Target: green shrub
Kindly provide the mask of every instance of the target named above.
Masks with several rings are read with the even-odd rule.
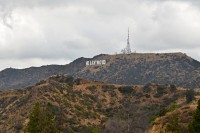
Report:
[[[97,104],[97,108],[99,108],[99,109],[103,107],[102,102],[99,101]]]
[[[102,85],[102,89],[105,93],[107,91],[116,89],[117,88],[113,85]]]
[[[79,121],[77,119],[72,118],[68,119],[65,121],[73,125],[74,124],[79,124]]]
[[[67,133],[76,133],[71,127],[67,127]]]
[[[144,93],[150,93],[151,91],[151,84],[149,83],[150,84],[146,84],[144,87]]]
[[[140,93],[136,93],[135,96],[138,96],[136,97],[140,98],[144,96],[143,93],[139,92]]]
[[[152,123],[156,120],[157,116],[153,116],[149,118],[149,122]]]
[[[82,80],[82,79],[79,78],[74,81],[76,84],[76,85],[80,85]]]
[[[193,89],[189,89],[187,90],[186,91],[186,102],[189,103],[195,99],[194,95],[195,97],[195,93]]]
[[[161,108],[159,111],[158,115],[161,116],[163,116],[169,111],[165,108]]]
[[[135,93],[135,90],[131,87],[133,86],[122,86],[118,88],[119,91],[124,94],[128,94]]]
[[[77,110],[82,111],[84,110],[83,107],[79,106],[80,105],[76,105],[74,106]]]
[[[74,82],[74,78],[71,76],[58,75],[50,77],[51,80],[53,80],[57,81],[61,83],[66,83],[70,86],[73,86]]]
[[[150,98],[151,96],[149,94],[145,94],[145,96],[146,98]]]
[[[168,112],[174,111],[178,106],[175,104],[171,104],[169,108],[168,107]]]
[[[166,106],[170,105],[173,101],[173,99],[172,98],[164,97],[163,100],[165,106]]]
[[[96,91],[97,87],[93,85],[94,86],[89,86],[85,88],[89,90],[92,92]]]
[[[98,96],[96,95],[85,94],[86,96],[92,100],[92,101],[97,102],[99,101]]]
[[[115,91],[111,91],[110,93],[111,97],[116,97],[117,95]]]
[[[103,117],[101,120],[101,124],[105,123],[109,118],[107,117]]]
[[[178,99],[180,99],[178,98],[182,95],[178,94],[174,94],[172,98],[172,101],[176,101]]]
[[[176,87],[175,85],[170,85],[170,90],[171,92],[175,92],[177,88]]]
[[[83,126],[79,129],[81,130],[80,133],[99,133],[103,132],[102,129],[96,126],[92,126],[94,125],[90,126]]]
[[[158,86],[157,89],[157,94],[162,95],[166,93],[167,93],[167,92],[166,88],[162,86]]]
[[[166,88],[162,86],[158,86],[157,89],[157,93],[153,96],[156,98],[158,98],[162,96],[167,93],[167,92]]]

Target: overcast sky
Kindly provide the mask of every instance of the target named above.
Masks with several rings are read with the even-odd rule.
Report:
[[[200,4],[199,0],[0,0],[0,70],[10,67],[17,68],[23,68],[33,66],[38,66],[50,64],[66,64],[75,59],[81,57],[92,57],[100,53],[109,54],[120,53],[121,49],[126,46],[127,32],[128,27],[130,27],[130,41],[132,51],[143,52],[182,52],[200,61]]]

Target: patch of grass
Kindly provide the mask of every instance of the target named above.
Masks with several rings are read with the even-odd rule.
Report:
[[[175,104],[171,104],[167,111],[170,112],[174,111],[178,106]]]
[[[156,120],[157,116],[153,116],[149,118],[149,122],[152,123]]]

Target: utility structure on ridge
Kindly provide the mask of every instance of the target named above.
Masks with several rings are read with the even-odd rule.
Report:
[[[127,42],[127,46],[126,51],[127,49],[127,54],[130,54],[131,52],[130,42],[129,39],[129,27],[128,29],[128,35]]]
[[[125,48],[121,50],[122,54],[131,54],[130,40],[129,29],[128,27],[128,33],[127,44],[126,48]]]

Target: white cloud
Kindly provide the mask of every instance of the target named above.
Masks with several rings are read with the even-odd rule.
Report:
[[[1,67],[4,68],[10,68],[11,66],[11,69],[14,65],[14,68],[20,69],[22,68],[33,67],[31,66],[38,67],[44,65],[50,65],[55,64],[55,61],[57,65],[64,65],[70,62],[69,60],[62,58],[64,59],[49,59],[33,58],[29,58],[27,59],[0,59],[0,62],[4,62],[5,63],[1,64]]]
[[[139,52],[151,52],[166,51],[171,52],[180,51],[185,52],[197,59],[200,60],[200,54],[199,56],[200,46],[199,44],[200,40],[200,9],[199,3],[194,0],[189,1],[175,0],[168,0],[164,1],[158,0],[98,0],[94,1],[90,0],[83,1],[69,0],[33,0],[35,1],[27,0],[0,0],[0,58],[1,62],[0,69],[8,67],[26,67],[36,65],[42,65],[40,60],[42,60],[43,65],[51,63],[56,64],[66,64],[66,61],[73,60],[81,56],[90,57],[102,53],[115,54],[113,53],[118,52],[126,45],[127,31],[128,25],[130,28],[132,49],[135,49]]]

